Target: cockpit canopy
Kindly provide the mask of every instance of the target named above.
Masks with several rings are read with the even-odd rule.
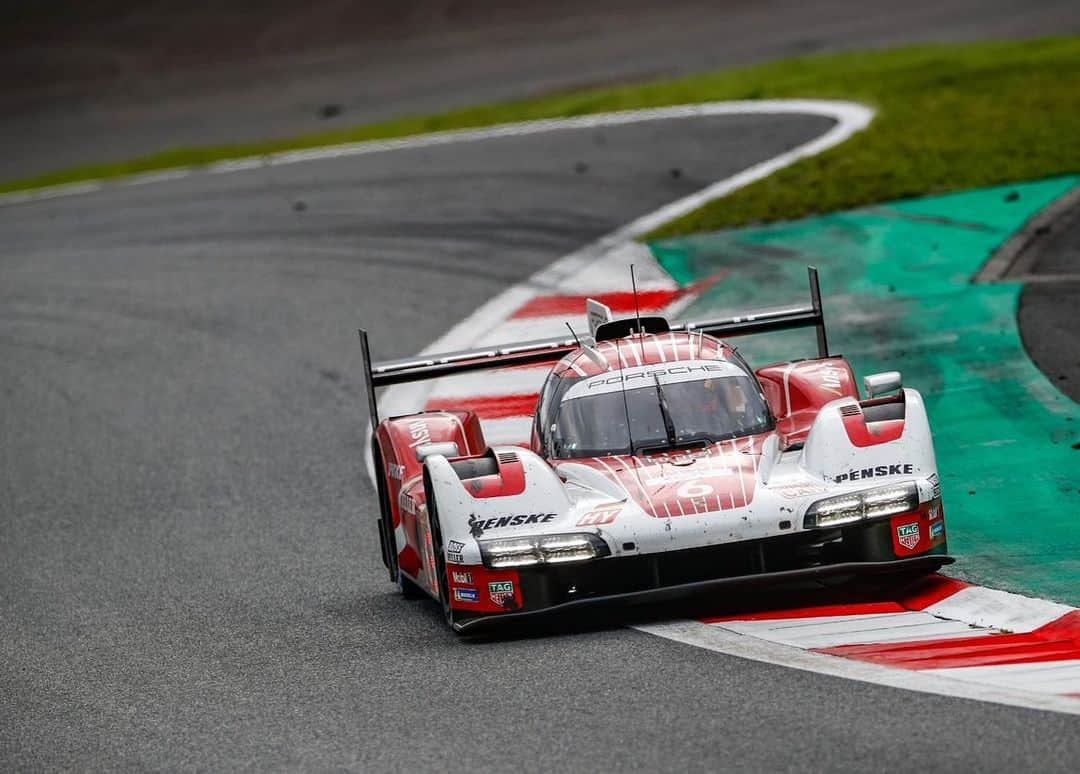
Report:
[[[773,419],[758,384],[744,363],[721,360],[683,360],[617,369],[587,376],[577,376],[570,371],[549,380],[541,397],[537,428],[545,453],[549,458],[574,458],[632,454],[698,446],[767,431],[773,427]]]

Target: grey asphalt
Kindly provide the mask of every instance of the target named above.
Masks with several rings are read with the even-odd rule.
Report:
[[[877,770],[1068,771],[1080,757],[1080,719],[885,688],[724,657],[612,625],[490,642],[463,642],[448,631],[434,602],[406,602],[395,593],[379,563],[372,494],[362,466],[365,416],[355,328],[370,327],[377,356],[414,352],[480,303],[559,256],[653,208],[818,134],[828,126],[822,119],[759,117],[705,119],[509,139],[210,176],[0,208],[0,531],[0,769],[7,770],[655,770],[856,771]]]
[[[948,42],[1080,33],[1075,0],[769,0],[547,0],[538,4],[481,0],[305,0],[221,0],[210,10],[186,0],[117,0],[89,3],[78,0],[54,0],[8,9],[0,33],[0,103],[5,107],[0,131],[0,181],[80,164],[124,159],[173,147],[261,140],[582,87],[652,79],[818,52],[886,47],[917,42]]]
[[[1068,209],[1046,226],[1046,233],[1037,237],[1031,249],[1032,255],[1025,255],[1031,265],[1024,272],[1025,285],[1020,298],[1017,319],[1023,342],[1033,361],[1062,392],[1080,404],[1080,328],[1077,323],[1080,306],[1080,200],[1073,196],[1074,202]]]

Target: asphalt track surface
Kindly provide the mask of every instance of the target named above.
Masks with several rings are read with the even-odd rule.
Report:
[[[1080,404],[1080,329],[1077,325],[1077,311],[1080,307],[1080,199],[1049,225],[1048,234],[1042,238],[1036,249],[1036,255],[1020,298],[1017,319],[1025,347],[1035,363],[1063,393]]]
[[[0,208],[0,385],[5,403],[0,428],[0,621],[0,769],[75,769],[646,770],[1069,770],[1080,756],[1080,722],[1074,717],[908,692],[728,658],[612,624],[485,642],[462,641],[447,629],[434,602],[406,602],[394,592],[378,559],[373,495],[363,470],[364,404],[355,327],[370,327],[377,357],[414,352],[498,291],[634,217],[813,137],[828,127],[819,117],[724,117],[520,137],[186,179]]]

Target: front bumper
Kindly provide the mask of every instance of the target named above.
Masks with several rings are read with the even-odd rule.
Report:
[[[545,616],[574,612],[601,606],[612,609],[640,606],[685,599],[721,590],[741,589],[811,580],[818,580],[840,576],[907,575],[929,574],[956,560],[943,552],[907,558],[882,561],[855,561],[771,572],[763,572],[667,585],[630,591],[594,595],[550,604],[538,608],[504,612],[455,621],[454,630],[469,634],[485,633],[511,623],[529,621]],[[523,578],[523,586],[535,588],[535,584]]]

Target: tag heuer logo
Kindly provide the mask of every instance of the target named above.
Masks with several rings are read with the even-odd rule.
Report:
[[[909,550],[914,550],[918,545],[920,538],[920,528],[918,523],[912,523],[910,524],[898,526],[896,530],[899,544]]]
[[[489,596],[494,603],[501,604],[507,599],[513,597],[514,593],[514,585],[512,581],[497,581],[488,583]]]

